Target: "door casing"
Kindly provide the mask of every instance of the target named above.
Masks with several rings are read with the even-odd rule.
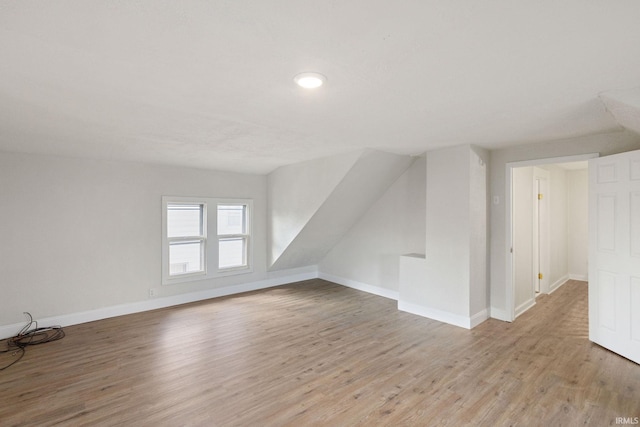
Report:
[[[505,264],[506,268],[505,279],[505,290],[506,304],[505,309],[507,317],[506,320],[511,322],[515,320],[515,291],[514,287],[513,248],[513,230],[512,181],[513,169],[518,167],[546,165],[546,164],[565,163],[583,161],[599,157],[599,153],[589,153],[587,154],[538,159],[514,162],[508,162],[505,167],[506,171],[505,182],[505,234],[505,257],[507,261]]]

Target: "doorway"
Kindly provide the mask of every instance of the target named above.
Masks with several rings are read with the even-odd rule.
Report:
[[[597,153],[587,155],[545,159],[507,164],[507,247],[510,262],[507,262],[507,294],[508,312],[513,320],[533,306],[537,295],[550,293],[570,279],[586,280],[586,269],[587,257],[586,250],[572,257],[573,248],[582,246],[586,249],[586,242],[576,243],[576,235],[586,235],[586,230],[575,232],[575,228],[584,224],[586,228],[586,220],[572,220],[568,206],[575,198],[569,192],[568,175],[580,177],[580,188],[587,189],[586,172],[586,159],[598,157]],[[587,209],[581,207],[578,211],[585,217]],[[578,169],[583,169],[580,174],[572,173]],[[581,268],[572,268],[579,263]],[[585,271],[578,275],[577,271]]]
[[[539,167],[534,167],[533,212],[533,277],[535,296],[549,293],[549,287],[548,283],[549,275],[549,266],[550,262],[549,257],[549,220],[550,222],[548,205],[549,195],[548,189],[549,185],[549,171]]]
[[[513,259],[514,271],[515,299],[515,317],[519,316],[533,306],[537,296],[549,293],[550,240],[549,231],[550,216],[549,203],[550,196],[549,191],[550,172],[549,166],[522,166],[513,169],[512,180]],[[559,227],[566,235],[566,223]],[[563,193],[560,197],[565,198]],[[561,215],[566,213],[562,210]]]

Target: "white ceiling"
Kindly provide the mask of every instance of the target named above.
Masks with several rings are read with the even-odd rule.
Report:
[[[402,154],[417,154],[433,148],[471,143],[490,148],[570,137],[621,129],[598,96],[603,91],[623,91],[640,86],[640,2],[634,0],[442,1],[325,1],[86,0],[0,1],[0,150],[130,160],[262,173],[285,164],[366,147]],[[318,71],[329,77],[326,86],[312,92],[294,86],[293,77],[302,71]]]

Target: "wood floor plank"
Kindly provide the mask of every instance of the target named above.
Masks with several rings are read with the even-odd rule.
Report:
[[[615,425],[616,417],[640,417],[640,366],[588,341],[587,308],[587,284],[571,280],[551,295],[538,297],[537,305],[510,324],[491,319],[469,331],[396,310],[396,302],[320,280],[315,280],[64,328],[67,335],[63,340],[28,348],[23,360],[0,374],[0,426],[303,426],[308,425],[347,426],[396,425],[418,426]]]

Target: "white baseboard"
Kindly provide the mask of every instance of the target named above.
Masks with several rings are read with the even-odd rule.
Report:
[[[343,278],[320,272],[318,275],[318,278],[322,279],[348,287],[359,290],[376,295],[395,300],[398,300],[399,296],[398,292],[384,288],[367,284],[349,279]]]
[[[471,329],[477,326],[485,321],[489,318],[488,310],[487,309],[483,309],[483,310],[470,317],[470,329]]]
[[[516,306],[515,312],[515,316],[516,318],[528,310],[535,305],[535,298],[530,300],[523,303],[517,307]]]
[[[319,278],[348,287],[383,297],[398,301],[398,309],[407,312],[467,329],[471,329],[488,319],[488,311],[485,309],[471,317],[459,316],[446,312],[421,306],[403,301],[399,301],[399,292],[376,286],[320,272],[318,275]]]
[[[550,285],[549,290],[549,294],[553,293],[553,292],[559,288],[570,279],[570,275],[565,275]]]
[[[490,307],[490,317],[499,320],[503,321],[510,322],[512,321],[511,316],[509,316],[505,310],[494,307]]]
[[[587,281],[588,283],[588,277],[587,275],[583,275],[571,274],[570,272],[569,277],[570,280],[583,281]]]
[[[471,329],[473,322],[471,317],[466,317],[435,309],[418,305],[404,301],[398,301],[398,309],[406,312],[442,322],[467,329]],[[486,310],[484,310],[484,314],[486,317]]]
[[[107,307],[81,312],[61,315],[38,319],[38,323],[42,326],[52,326],[56,325],[67,326],[89,322],[119,316],[141,312],[183,304],[224,296],[258,290],[311,279],[318,278],[317,269],[306,268],[280,271],[271,273],[267,279],[253,282],[190,293],[170,296]],[[0,326],[0,339],[15,336],[24,326],[26,322]]]

